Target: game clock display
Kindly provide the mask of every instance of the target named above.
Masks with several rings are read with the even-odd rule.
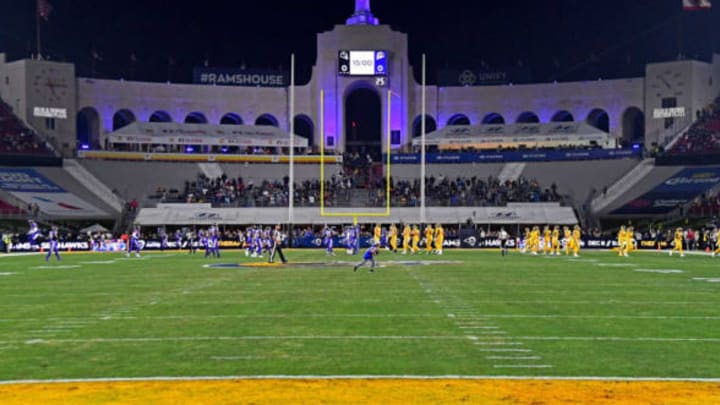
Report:
[[[338,74],[348,76],[383,76],[387,75],[387,52],[378,50],[370,51],[360,51],[340,50],[338,53]]]

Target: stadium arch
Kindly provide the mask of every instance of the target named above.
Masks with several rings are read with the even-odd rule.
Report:
[[[184,123],[195,124],[207,124],[208,122],[207,117],[201,112],[190,112],[185,118]]]
[[[121,109],[116,112],[113,116],[112,130],[115,131],[128,125],[136,121],[135,115],[131,110],[127,109]]]
[[[413,120],[412,129],[413,138],[419,137],[423,134],[421,132],[422,130],[421,123],[422,125],[421,116],[419,115]],[[425,118],[426,134],[433,132],[437,129],[437,124],[434,118],[430,115],[426,113]]]
[[[505,124],[505,120],[503,116],[500,114],[492,112],[485,115],[482,120],[482,124],[488,125],[495,124]]]
[[[643,111],[640,108],[633,106],[626,108],[622,115],[622,132],[621,145],[625,147],[631,146],[635,144],[644,144],[645,138],[645,119]]]
[[[243,120],[239,114],[231,112],[232,113],[227,113],[221,117],[220,121],[218,122],[222,125],[243,125]]]
[[[609,121],[610,123],[609,115],[604,109],[600,108],[595,108],[587,115],[586,122],[590,125],[607,133],[609,133]]]
[[[538,115],[535,113],[530,111],[526,111],[519,114],[516,120],[516,123],[539,123],[540,121]]]
[[[571,113],[566,110],[560,110],[555,113],[551,118],[551,122],[572,122],[574,121],[574,117]]]
[[[294,117],[293,121],[294,129],[295,134],[304,138],[308,140],[308,147],[311,148],[314,144],[314,124],[312,120],[308,115],[304,114],[299,114]]]
[[[77,114],[76,120],[77,144],[81,146],[84,145],[92,149],[97,149],[101,147],[100,136],[100,117],[98,111],[93,107],[83,107]]]
[[[345,90],[344,105],[345,151],[356,151],[363,154],[370,154],[375,159],[379,158],[382,148],[383,133],[382,126],[382,101],[381,96],[377,89],[369,83],[364,81],[357,81]]]
[[[447,124],[448,126],[457,125],[471,125],[471,122],[468,116],[464,115],[465,114],[457,113],[459,114],[455,114],[448,119]]]
[[[260,115],[255,121],[255,125],[260,126],[272,126],[279,127],[279,122],[276,117],[271,114],[267,113]]]
[[[149,118],[149,122],[173,122],[173,120],[171,116],[167,111],[161,110],[157,110],[152,113]]]

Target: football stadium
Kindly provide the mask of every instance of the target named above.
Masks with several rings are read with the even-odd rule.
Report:
[[[591,15],[565,1],[489,5],[452,0],[446,5],[354,1],[286,5],[282,2],[247,5],[248,28],[232,25],[241,7],[231,2],[211,11],[181,0],[175,7],[131,1],[124,10],[85,1],[33,0],[0,18],[0,404],[354,403],[601,404],[720,404],[720,59],[718,13],[709,0],[663,0],[656,10],[598,4]],[[157,43],[175,37],[186,47],[170,55]],[[559,36],[567,40],[539,50],[532,44]],[[485,35],[513,24],[522,34]],[[205,45],[187,38],[213,38],[219,42],[190,57]],[[242,39],[221,38],[248,29]],[[600,19],[606,31],[590,29]],[[169,31],[156,39],[153,29]],[[465,59],[451,55],[461,48]]]

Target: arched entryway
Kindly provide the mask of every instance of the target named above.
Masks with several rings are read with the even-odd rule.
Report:
[[[427,114],[425,116],[425,133],[428,134],[433,132],[437,129],[437,125],[435,119],[431,115]],[[419,115],[413,120],[413,138],[418,137],[422,135],[422,125],[421,116]]]
[[[97,149],[101,148],[100,135],[100,123],[99,114],[95,108],[91,107],[85,107],[78,112],[76,121],[77,137],[77,143],[79,148],[84,149]]]
[[[628,147],[637,144],[644,145],[645,137],[645,120],[644,113],[637,107],[629,107],[623,112],[622,119],[622,132],[621,145],[624,147]]]
[[[503,116],[497,113],[489,113],[484,116],[482,120],[482,124],[488,125],[492,125],[505,124],[505,120]]]
[[[574,116],[569,112],[565,110],[560,110],[562,111],[557,111],[551,118],[551,122],[573,122],[574,120]]]
[[[122,109],[118,111],[113,115],[113,123],[112,127],[113,131],[117,130],[130,124],[136,120],[135,116],[133,112],[127,109]]]
[[[172,122],[172,118],[168,112],[163,110],[159,110],[152,113],[149,118],[149,122],[160,122],[164,123],[168,122]]]
[[[527,111],[522,113],[517,117],[516,122],[517,123],[539,123],[540,121],[538,115],[533,112],[529,111]]]
[[[466,115],[462,114],[455,114],[448,119],[447,124],[447,125],[451,126],[458,125],[471,125],[471,121],[470,120]]]
[[[345,103],[345,150],[351,152],[358,152],[362,154],[370,154],[375,161],[379,160],[382,149],[382,105],[380,95],[375,88],[364,82],[358,82],[346,92]]]
[[[308,116],[304,114],[300,114],[295,116],[293,121],[294,129],[295,134],[304,138],[308,140],[308,148],[312,148],[314,141],[314,125],[312,119]]]
[[[228,113],[224,115],[221,118],[219,123],[222,125],[242,125],[243,121],[240,115],[236,113]]]
[[[609,116],[607,112],[603,109],[599,108],[595,108],[589,113],[587,117],[586,122],[590,125],[607,133],[609,133]]]
[[[184,122],[190,124],[206,124],[209,122],[208,121],[205,115],[201,112],[190,112],[185,118]]]

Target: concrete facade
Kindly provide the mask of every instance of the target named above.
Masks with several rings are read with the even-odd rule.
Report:
[[[91,133],[91,147],[102,147],[105,135],[113,130],[113,119],[118,124],[130,120],[148,121],[155,112],[175,122],[183,122],[189,115],[217,124],[227,113],[246,124],[253,124],[261,115],[274,121],[284,130],[290,130],[289,87],[233,87],[75,78],[73,64],[26,60],[8,63],[0,56],[0,96],[39,131],[60,141],[63,151],[69,154],[77,148],[77,118],[82,119],[81,126]],[[606,114],[607,131],[618,139],[629,138],[631,132],[644,131],[646,144],[664,140],[674,129],[665,119],[653,119],[652,110],[662,107],[664,98],[675,98],[677,107],[684,107],[691,117],[720,94],[720,56],[715,56],[713,62],[679,61],[647,65],[646,77],[578,82],[466,87],[427,87],[427,113],[440,129],[456,118],[466,118],[473,125],[493,117],[509,124],[531,118],[546,123],[561,118],[595,123]],[[408,150],[421,112],[421,86],[414,80],[413,67],[408,62],[408,36],[378,22],[369,10],[369,1],[360,1],[348,23],[317,35],[317,58],[310,83],[295,88],[295,115],[309,119],[312,127],[312,144],[317,145],[324,140],[326,148],[344,152],[347,138],[345,123],[347,97],[358,88],[371,89],[380,99],[381,132],[383,151],[388,129],[399,132],[399,143],[392,146],[396,150]],[[384,83],[378,84],[374,77],[351,77],[338,75],[338,50],[382,50],[388,53],[388,74]],[[66,107],[68,119],[57,120],[54,129],[47,128],[44,120],[33,116],[33,107]],[[320,122],[320,106],[324,104],[324,122]],[[58,86],[65,88],[62,97],[57,96]],[[326,138],[321,139],[321,128]]]

